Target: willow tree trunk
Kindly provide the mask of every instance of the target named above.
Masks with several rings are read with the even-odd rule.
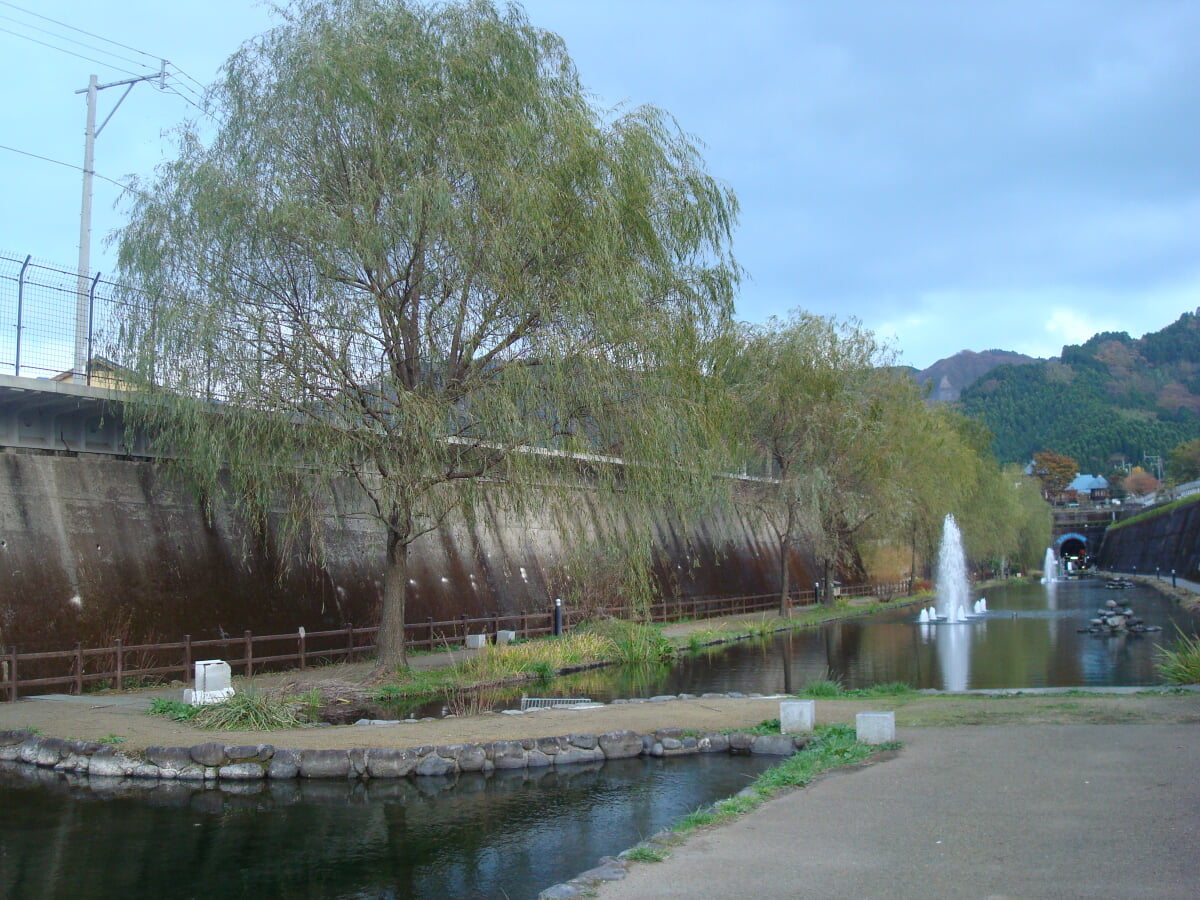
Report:
[[[790,587],[790,558],[791,542],[789,538],[785,537],[780,539],[780,599],[779,614],[784,617],[790,617],[789,591]]]
[[[377,639],[377,657],[376,674],[385,674],[394,671],[396,667],[406,665],[405,632],[405,613],[407,586],[408,543],[389,530],[387,545],[387,566],[384,578],[383,600],[380,623]]]
[[[834,566],[832,560],[826,558],[823,562],[822,566],[823,574],[823,605],[833,605],[835,601],[834,576]]]

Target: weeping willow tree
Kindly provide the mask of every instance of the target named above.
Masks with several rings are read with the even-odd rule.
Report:
[[[894,494],[901,455],[893,439],[921,408],[915,386],[885,367],[890,358],[871,333],[855,324],[795,311],[787,320],[770,319],[765,325],[745,328],[732,355],[726,378],[740,409],[738,430],[746,457],[742,497],[777,536],[780,555],[780,609],[786,615],[791,578],[790,561],[795,550],[805,552],[826,585],[825,597],[838,567],[854,565],[854,538],[872,519],[888,519],[898,507]]]
[[[122,278],[142,300],[124,330],[124,358],[140,377],[138,415],[204,492],[228,491],[245,513],[264,526],[269,515],[299,534],[319,521],[330,489],[350,481],[385,535],[379,669],[403,663],[408,554],[414,541],[492,496],[518,516],[572,495],[582,478],[624,505],[623,524],[646,529],[666,497],[682,509],[708,489],[711,446],[699,438],[706,394],[703,349],[728,320],[739,272],[730,250],[737,201],[707,172],[694,142],[657,108],[600,111],[589,99],[559,37],[531,25],[520,9],[477,2],[424,6],[392,0],[300,0],[280,12],[280,23],[232,56],[206,98],[208,120],[180,132],[178,154],[141,187],[118,242]]]

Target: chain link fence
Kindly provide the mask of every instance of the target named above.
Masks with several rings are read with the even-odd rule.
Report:
[[[119,348],[119,326],[125,310],[116,283],[102,279],[97,272],[80,279],[78,272],[23,255],[0,251],[0,374],[111,386],[116,363],[112,358]]]

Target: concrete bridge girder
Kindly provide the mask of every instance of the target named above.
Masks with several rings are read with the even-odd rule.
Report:
[[[117,456],[145,456],[147,452],[142,439],[128,434],[121,420],[119,403],[120,394],[111,390],[46,379],[37,379],[0,375],[0,446],[22,450],[63,453],[98,453]]]

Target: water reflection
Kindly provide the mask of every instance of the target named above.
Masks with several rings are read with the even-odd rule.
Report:
[[[1039,584],[1013,584],[987,589],[987,614],[962,623],[933,625],[917,623],[918,606],[766,640],[753,640],[688,656],[658,675],[642,671],[636,679],[614,670],[596,670],[553,683],[556,696],[587,696],[597,700],[684,693],[726,692],[791,693],[808,681],[835,677],[848,689],[902,681],[919,688],[948,689],[1150,685],[1160,682],[1154,663],[1156,647],[1174,644],[1176,621],[1188,632],[1200,627],[1200,621],[1154,590],[1140,586],[1121,592],[1121,602],[1132,605],[1148,624],[1163,627],[1163,632],[1139,635],[1100,636],[1079,632],[1114,593],[1105,590],[1099,578],[1058,582],[1050,588]]]
[[[145,898],[526,898],[595,865],[600,856],[617,853],[694,809],[737,792],[773,760],[765,757],[704,756],[669,760],[639,759],[542,771],[358,783],[305,781],[260,783],[214,789],[181,784],[73,778],[41,770],[32,783],[25,767],[0,768],[0,897]]]

